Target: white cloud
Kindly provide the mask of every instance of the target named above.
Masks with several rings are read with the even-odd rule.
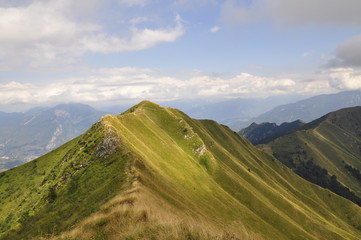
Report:
[[[290,77],[263,77],[254,75],[247,73],[241,73],[232,77],[227,78],[210,76],[201,72],[194,72],[189,74],[188,78],[178,78],[173,76],[167,75],[152,69],[127,67],[128,68],[106,68],[89,71],[91,75],[75,78],[65,79],[61,79],[51,83],[43,84],[37,84],[10,82],[0,85],[0,91],[1,107],[13,104],[44,104],[68,102],[81,102],[91,104],[116,104],[127,100],[137,101],[144,99],[149,99],[154,101],[169,100],[184,98],[225,97],[264,97],[282,94],[317,94],[335,91],[335,89],[341,89],[342,87],[336,85],[336,80],[329,81],[323,80],[305,81]],[[346,72],[339,72],[340,76],[332,75],[333,79],[342,79],[344,88],[357,87],[357,81],[352,82],[346,78],[351,79]],[[322,77],[331,75],[325,73]]]
[[[76,58],[88,52],[105,53],[111,53],[125,51],[135,51],[153,47],[157,44],[163,42],[172,42],[184,34],[184,29],[179,16],[176,17],[175,26],[166,28],[157,28],[153,29],[147,28],[140,29],[133,26],[130,28],[128,33],[116,34],[106,32],[103,26],[87,19],[87,14],[82,12],[94,12],[100,1],[96,0],[84,1],[60,0],[53,0],[51,1],[35,1],[28,4],[14,7],[6,7],[0,8],[0,67],[25,66],[35,67],[50,64],[48,63],[65,64],[74,62]]]
[[[236,24],[262,20],[271,20],[278,24],[285,26],[291,26],[309,24],[332,25],[351,25],[358,27],[361,23],[361,15],[359,14],[361,9],[361,2],[358,0],[316,0],[318,1],[310,0],[295,1],[285,0],[260,0],[246,1],[226,0],[222,7],[222,19],[229,23]]]
[[[311,51],[307,51],[302,53],[302,57],[308,57],[312,55],[314,53]]]
[[[353,90],[360,89],[361,87],[361,71],[358,71],[352,68],[334,68],[326,71],[324,71],[328,74],[329,82],[330,86],[336,89],[341,90]]]
[[[84,51],[98,52],[103,53],[107,53],[129,51],[135,51],[150,48],[161,42],[175,42],[178,38],[184,34],[184,29],[182,25],[179,16],[176,19],[176,27],[169,29],[156,29],[156,30],[145,28],[147,29],[140,29],[133,27],[130,32],[130,38],[121,38],[114,36],[108,35],[104,33],[95,34],[85,37],[80,40],[81,45],[84,47]]]
[[[219,26],[215,26],[211,28],[210,31],[210,32],[214,33],[219,31],[220,29],[220,27]]]

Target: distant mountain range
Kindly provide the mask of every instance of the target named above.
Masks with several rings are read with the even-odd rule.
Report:
[[[227,127],[210,120],[195,120],[175,109],[162,107],[149,101],[144,101],[118,116],[106,115],[83,134],[45,155],[21,166],[0,173],[0,239],[91,240],[135,239],[139,240],[158,239],[234,240],[238,239],[277,240],[301,239],[324,240],[359,240],[361,235],[361,208],[352,202],[301,178],[275,158],[261,151]],[[83,122],[82,117],[75,117],[67,108],[56,108],[47,113],[39,125],[44,125],[46,121],[55,122],[54,130],[62,119],[66,119],[73,124]],[[337,129],[351,130],[356,122],[339,126],[340,121],[330,122]],[[35,124],[35,119],[27,119],[26,125]],[[353,158],[346,163],[357,166]]]
[[[100,118],[105,113],[96,110],[87,105],[81,104],[64,104],[49,108],[38,108],[32,109],[25,113],[0,113],[0,170],[7,169],[24,163],[40,156],[50,151],[73,138],[81,134]]]
[[[210,119],[226,125],[236,131],[238,131],[248,126],[253,122],[258,123],[269,122],[279,124],[286,122],[292,122],[298,120],[308,122],[320,117],[325,114],[343,108],[361,105],[361,90],[354,91],[346,91],[334,94],[325,94],[312,97],[305,99],[301,96],[278,96],[266,98],[240,99],[242,98],[226,100],[217,100],[216,102],[198,101],[194,100],[167,102],[163,104],[172,107],[176,107],[192,117],[198,119]]]
[[[292,132],[305,124],[304,122],[300,120],[296,120],[296,121],[289,123],[285,122],[280,125],[275,124],[277,123],[263,123],[259,124],[253,123],[248,127],[243,129],[239,132],[240,135],[247,138],[251,143],[256,144],[264,144],[269,142],[279,137],[288,133]]]
[[[300,96],[290,96],[277,96],[266,98],[257,98],[245,99],[239,98],[221,101],[210,103],[203,102],[202,104],[196,104],[191,101],[185,102],[177,101],[179,102],[169,102],[166,106],[176,107],[180,109],[190,116],[197,119],[209,119],[214,120],[220,123],[228,125],[234,122],[241,122],[246,121],[263,113],[270,110],[279,105],[287,103],[293,102],[300,99]]]
[[[298,174],[308,180],[321,186],[329,189],[340,195],[345,197],[361,205],[361,112],[361,106],[342,109],[328,114],[301,127],[295,131],[277,138],[262,148],[273,153],[276,158],[292,169]]]
[[[315,96],[310,98],[293,103],[278,106],[271,110],[262,114],[257,117],[253,118],[246,126],[247,126],[252,122],[260,123],[265,122],[273,122],[279,124],[286,122],[291,122],[297,120],[301,120],[307,122],[312,121],[330,112],[338,110],[338,109],[356,106],[361,106],[361,93],[360,89],[355,91],[347,91],[334,94],[328,94]]]

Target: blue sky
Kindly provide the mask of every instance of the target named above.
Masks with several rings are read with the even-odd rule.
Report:
[[[48,105],[66,102],[81,102],[93,105],[113,105],[138,101],[145,99],[160,101],[195,98],[249,98],[282,95],[312,95],[357,89],[361,88],[361,2],[357,0],[237,0],[201,0],[197,1],[183,0],[170,1],[166,0],[16,0],[10,1],[0,0],[0,110],[19,110],[38,105]]]

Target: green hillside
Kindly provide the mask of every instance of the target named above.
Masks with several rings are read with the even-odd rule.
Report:
[[[349,196],[360,204],[361,192],[361,180],[360,176],[361,164],[361,107],[354,107],[339,110],[328,114],[304,126],[302,130],[281,137],[268,144],[276,157],[301,175],[305,174],[303,169],[313,169],[314,174],[308,177],[315,182],[326,187],[332,185],[331,181],[335,182],[336,180],[349,189],[357,196],[355,197]],[[327,171],[316,171],[320,167]],[[345,189],[341,190],[341,192],[345,192]]]
[[[361,208],[354,203],[304,180],[275,159],[254,147],[246,140],[228,128],[207,120],[193,120],[178,110],[161,107],[153,103],[145,101],[118,116],[107,115],[81,136],[42,157],[17,168],[1,173],[0,178],[0,239],[60,239],[64,240],[87,239],[242,239],[357,239],[361,236]]]

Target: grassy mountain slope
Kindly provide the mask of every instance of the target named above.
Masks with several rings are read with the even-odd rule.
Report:
[[[338,181],[351,190],[359,197],[361,197],[361,179],[350,172],[346,166],[350,166],[357,171],[361,170],[361,107],[354,107],[339,110],[328,114],[310,123],[303,126],[300,130],[288,135],[283,136],[268,144],[276,157],[287,165],[294,169],[310,161],[316,165],[326,169],[329,176],[335,175]]]
[[[86,133],[39,159],[1,174],[0,183],[0,222],[1,230],[0,239],[28,239],[32,236],[47,238],[62,232],[61,236],[54,236],[53,239],[357,239],[361,234],[361,208],[349,201],[302,179],[272,157],[260,151],[233,131],[212,121],[191,119],[181,112],[170,108],[163,108],[153,103],[145,101],[118,116],[105,116]]]

